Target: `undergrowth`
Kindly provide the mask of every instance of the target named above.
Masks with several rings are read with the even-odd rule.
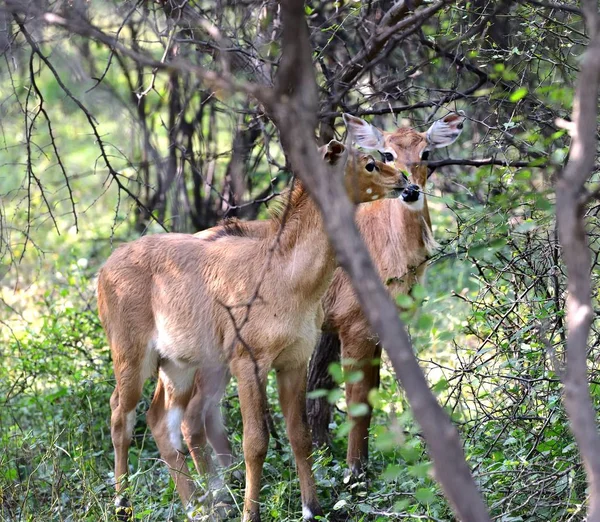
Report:
[[[560,273],[549,265],[547,233],[518,225],[507,235],[507,217],[499,214],[480,226],[481,208],[461,214],[462,236],[443,238],[444,228],[452,229],[451,218],[436,222],[443,247],[430,268],[426,287],[418,287],[401,303],[417,353],[432,389],[461,432],[466,458],[494,518],[503,522],[580,521],[586,498],[585,478],[561,403],[561,387],[553,358],[540,334],[540,325],[557,324],[548,336],[555,349],[554,359],[562,357],[562,304],[547,287],[546,279]],[[113,521],[114,482],[109,400],[114,384],[108,347],[96,314],[93,276],[98,263],[59,260],[68,275],[46,279],[47,287],[32,288],[16,296],[26,310],[36,310],[31,317],[18,316],[13,309],[0,317],[0,520],[7,521]],[[375,408],[370,437],[370,462],[367,476],[357,482],[348,480],[344,459],[349,428],[341,387],[328,394],[335,407],[331,427],[333,438],[331,446],[314,453],[314,466],[319,498],[329,521],[454,520],[448,505],[435,482],[425,445],[391,369],[384,362],[380,390],[369,397]],[[148,381],[139,409],[130,456],[131,483],[128,491],[138,521],[184,521],[184,513],[166,467],[162,462],[144,419],[155,384]],[[277,437],[272,437],[262,479],[261,512],[264,521],[296,521],[301,519],[300,491],[278,401],[273,375],[267,386]],[[226,425],[241,471],[241,418],[235,382],[229,383],[223,402]],[[600,399],[597,364],[590,351],[591,391],[596,404]],[[243,490],[231,485],[236,505],[242,506]],[[341,384],[347,378],[338,365],[330,371]],[[524,288],[532,295],[522,298]]]
[[[57,290],[45,292],[36,304],[40,315],[25,328],[17,330],[4,322],[0,372],[0,512],[3,521],[113,521],[114,482],[109,400],[114,384],[109,351],[93,303],[93,282],[80,274],[75,283],[86,290],[77,301],[70,292]],[[337,409],[331,427],[335,435],[331,447],[314,452],[314,467],[320,499],[329,520],[386,520],[398,513],[416,512],[422,515],[448,513],[445,504],[431,480],[421,441],[407,413],[390,414],[380,409],[372,433],[374,441],[369,475],[361,481],[349,481],[344,463],[348,426],[342,409]],[[162,462],[144,419],[155,383],[151,381],[146,385],[138,413],[130,455],[131,480],[128,493],[135,508],[135,520],[155,521],[184,520],[184,514],[166,466]],[[289,521],[301,519],[300,497],[292,451],[287,440],[283,418],[278,406],[275,377],[269,379],[268,390],[276,434],[271,440],[262,482],[261,509],[264,520]],[[234,451],[239,458],[236,466],[243,470],[241,443],[242,424],[235,382],[231,382],[225,394],[223,410]],[[378,400],[387,404],[392,396],[402,396],[390,373],[384,373],[384,384]],[[231,490],[238,507],[242,505],[243,489],[238,487]]]

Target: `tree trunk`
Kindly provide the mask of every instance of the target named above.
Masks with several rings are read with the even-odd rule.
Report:
[[[581,3],[586,19],[590,42],[581,62],[573,108],[573,116],[569,128],[572,139],[568,163],[556,182],[556,212],[560,242],[568,277],[567,311],[566,320],[567,327],[566,370],[562,377],[564,388],[564,403],[585,469],[588,483],[587,493],[589,500],[587,522],[600,522],[600,436],[597,426],[595,405],[590,394],[588,368],[588,340],[594,317],[593,290],[590,277],[591,267],[591,255],[586,231],[585,212],[586,205],[592,198],[597,197],[597,192],[591,196],[587,191],[586,184],[594,172],[597,153],[598,97],[600,90],[600,17],[597,0],[586,0]]]
[[[328,370],[330,363],[340,362],[340,353],[341,345],[337,333],[323,333],[310,361],[308,377],[307,392],[322,389],[331,390],[336,386]],[[329,426],[331,418],[331,406],[326,396],[307,400],[307,414],[312,433],[313,444],[318,447],[329,445],[331,441]]]

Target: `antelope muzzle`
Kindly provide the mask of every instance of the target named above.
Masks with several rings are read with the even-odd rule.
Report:
[[[401,196],[403,201],[407,203],[411,203],[415,202],[419,199],[420,189],[419,185],[414,184],[410,184],[401,192]]]

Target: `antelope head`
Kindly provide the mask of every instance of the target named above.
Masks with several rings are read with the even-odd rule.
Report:
[[[392,132],[386,132],[374,126],[359,118],[347,114],[343,115],[344,122],[353,136],[354,143],[362,148],[376,150],[386,164],[392,164],[401,171],[410,172],[410,183],[400,195],[401,200],[413,210],[418,211],[422,210],[424,205],[424,197],[422,193],[427,181],[427,168],[425,163],[432,149],[446,147],[455,142],[462,132],[465,116],[461,113],[450,113],[443,118],[434,122],[426,132],[418,132],[411,128],[399,128]]]
[[[323,158],[329,165],[336,165],[345,158],[345,175],[344,179],[345,187],[349,197],[355,204],[374,201],[388,197],[397,197],[408,187],[408,179],[404,173],[396,168],[394,164],[386,164],[385,162],[376,160],[372,155],[361,153],[348,147],[336,140],[332,140],[325,146],[320,149]]]

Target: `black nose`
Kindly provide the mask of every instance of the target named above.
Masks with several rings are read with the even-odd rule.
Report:
[[[420,190],[418,185],[412,184],[406,187],[402,193],[402,197],[403,201],[408,202],[408,203],[417,201],[419,197]]]
[[[463,125],[464,127],[463,123],[459,123],[457,126],[457,129],[463,129]]]

